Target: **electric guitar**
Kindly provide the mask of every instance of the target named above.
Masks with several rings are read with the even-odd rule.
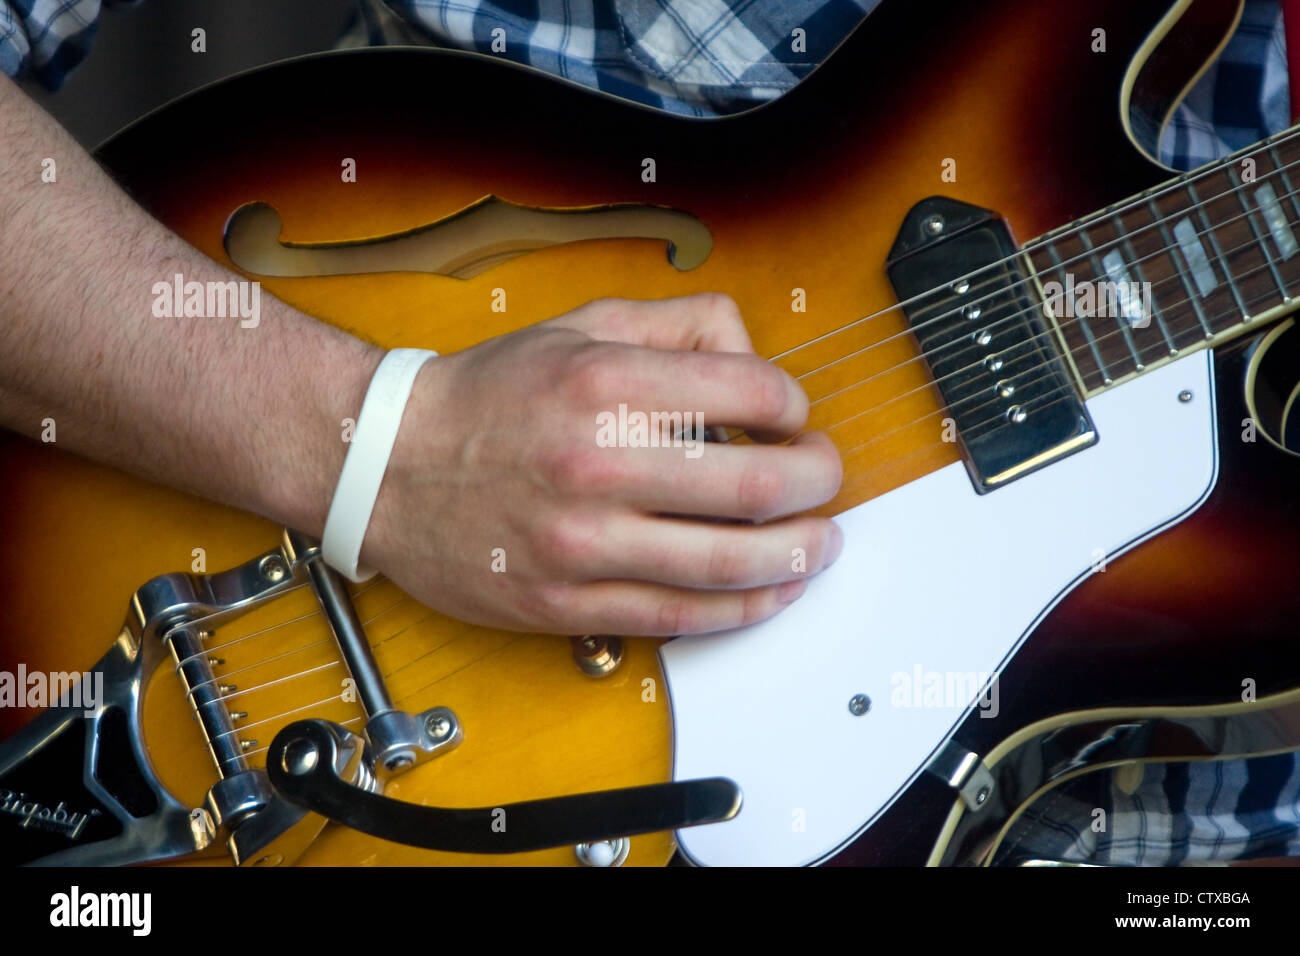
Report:
[[[347,52],[267,67],[196,92],[136,123],[100,148],[98,158],[147,209],[198,248],[301,310],[388,347],[462,348],[606,296],[657,298],[717,289],[738,300],[757,349],[798,378],[845,461],[845,485],[829,507],[846,531],[844,554],[781,616],[738,632],[660,641],[625,635],[524,636],[460,624],[415,603],[386,581],[344,587],[304,536],[6,434],[0,446],[6,534],[0,588],[6,613],[0,668],[32,674],[85,673],[53,706],[0,706],[0,854],[14,862],[314,864],[534,863],[737,864],[1026,862],[1007,835],[1034,802],[1079,774],[1148,761],[1212,760],[1300,748],[1300,658],[1290,651],[1300,607],[1300,333],[1289,315],[1300,287],[1300,132],[1291,130],[1208,167],[1178,177],[1153,159],[1170,111],[1231,34],[1241,11],[1237,0],[1007,3],[884,4],[824,66],[779,101],[735,118],[704,122],[659,115],[484,56],[410,48]],[[274,407],[249,428],[280,428]]]

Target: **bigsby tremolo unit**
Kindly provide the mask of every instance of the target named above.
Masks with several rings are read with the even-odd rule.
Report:
[[[93,710],[86,710],[66,696],[0,746],[0,795],[4,811],[24,818],[0,844],[0,862],[45,865],[120,865],[159,862],[227,850],[236,865],[291,865],[331,820],[389,841],[436,850],[487,854],[514,853],[566,845],[582,847],[635,835],[726,820],[738,813],[741,793],[731,780],[714,778],[588,793],[482,808],[437,808],[407,803],[384,796],[386,784],[395,776],[456,747],[465,735],[453,709],[440,706],[413,715],[394,706],[343,579],[321,561],[317,541],[286,530],[279,546],[233,569],[213,574],[173,573],[151,579],[132,596],[123,630],[91,673],[103,676],[103,690]],[[266,768],[250,766],[205,645],[211,634],[233,619],[306,584],[323,613],[365,716],[357,730],[321,718],[298,720],[280,729],[266,752]],[[219,775],[200,808],[181,803],[161,782],[146,751],[142,729],[142,695],[152,673],[166,661],[178,673]],[[492,825],[504,813],[511,823],[506,830]]]

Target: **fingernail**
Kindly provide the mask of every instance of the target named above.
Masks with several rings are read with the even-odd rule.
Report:
[[[828,544],[826,556],[823,562],[822,569],[828,567],[836,561],[842,552],[844,543],[844,537],[842,529],[836,524],[832,524],[831,538]]]
[[[804,593],[807,585],[807,579],[800,579],[783,583],[778,588],[777,595],[777,600],[782,604],[788,604],[793,602]]]

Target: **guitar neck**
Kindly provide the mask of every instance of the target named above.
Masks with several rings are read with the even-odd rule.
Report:
[[[1048,319],[1086,397],[1094,395],[1196,350],[1225,342],[1294,310],[1300,289],[1300,199],[1294,184],[1300,180],[1300,127],[1275,136],[1035,239],[1025,245],[1025,256],[1042,289]]]

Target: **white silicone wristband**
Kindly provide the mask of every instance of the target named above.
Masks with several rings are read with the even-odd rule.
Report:
[[[375,572],[357,568],[363,542],[409,397],[419,370],[436,352],[419,349],[393,349],[384,356],[371,379],[329,510],[322,538],[321,553],[326,563],[354,582],[367,581]]]

